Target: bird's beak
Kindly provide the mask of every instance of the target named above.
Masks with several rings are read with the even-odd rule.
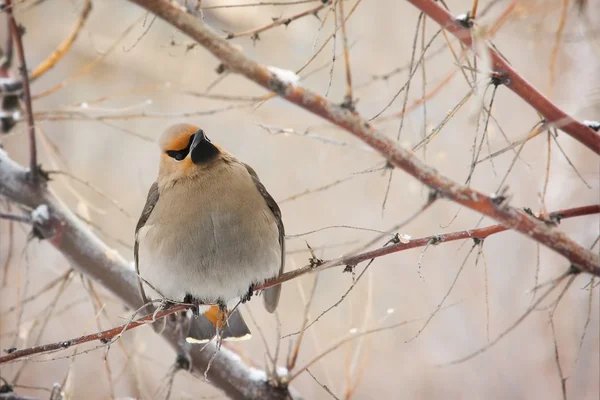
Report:
[[[207,137],[202,129],[199,129],[195,134],[192,142],[190,146],[190,153],[193,164],[202,164],[210,161],[216,157],[220,153],[217,147],[213,145]]]

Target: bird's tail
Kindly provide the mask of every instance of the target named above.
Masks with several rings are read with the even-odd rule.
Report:
[[[221,317],[220,313],[217,306],[212,306],[206,313],[197,318],[192,321],[186,340],[189,343],[205,343],[213,339],[217,334],[217,326],[221,339],[231,341],[251,339],[251,335],[250,331],[238,310],[236,310],[229,314],[226,319]]]

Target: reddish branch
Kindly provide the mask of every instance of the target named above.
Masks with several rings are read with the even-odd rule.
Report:
[[[150,323],[156,320],[180,311],[186,310],[189,307],[184,305],[175,306],[163,311],[158,312],[154,315],[150,314],[121,326],[110,329],[104,331],[82,336],[69,340],[48,344],[17,350],[9,351],[7,355],[0,357],[0,364],[1,364],[38,354],[61,350],[93,341],[99,341],[103,343],[107,343],[116,337],[127,331],[142,325]]]
[[[501,78],[502,83],[542,114],[548,123],[552,123],[565,132],[589,148],[597,154],[600,154],[600,135],[588,127],[572,118],[553,103],[534,87],[509,65],[496,50],[488,46],[494,70]],[[463,25],[449,12],[441,7],[440,3],[430,0],[407,0],[412,4],[438,23],[442,27],[451,33],[467,46],[472,48],[472,41],[471,30]]]
[[[255,287],[256,290],[261,290],[290,280],[307,273],[322,271],[322,270],[343,265],[355,266],[361,262],[387,255],[419,247],[427,246],[429,244],[433,245],[465,239],[474,239],[483,240],[492,235],[508,230],[504,225],[499,224],[477,229],[466,230],[443,234],[434,235],[416,239],[412,239],[407,243],[400,242],[363,253],[345,256],[325,262],[317,261],[317,264],[310,265],[285,273],[276,279]],[[559,223],[561,219],[572,218],[600,213],[600,205],[591,205],[575,208],[560,210],[549,214],[549,219],[543,222],[549,225],[554,225]]]
[[[317,15],[318,12],[329,5],[332,0],[322,1],[322,4],[289,17],[285,17],[274,19],[272,23],[259,28],[252,29],[244,32],[236,33],[229,33],[224,39],[232,39],[241,37],[246,36],[251,36],[255,40],[259,40],[259,34],[275,27],[283,25],[288,26],[292,22],[298,19],[311,15]]]
[[[494,225],[488,227],[430,236],[412,240],[407,243],[399,243],[356,255],[347,256],[316,265],[310,265],[284,274],[276,279],[255,287],[255,290],[262,290],[290,280],[307,273],[315,272],[341,265],[349,265],[354,266],[361,262],[406,250],[431,244],[435,245],[468,238],[482,240],[494,234],[508,230],[509,229],[501,225]],[[33,347],[19,350],[13,350],[4,356],[0,356],[0,364],[39,354],[61,350],[93,341],[99,341],[106,343],[125,332],[137,327],[154,321],[180,311],[186,310],[189,306],[185,305],[178,305],[159,312],[154,315],[147,315],[138,319],[114,328],[68,340]],[[600,213],[600,205],[585,206],[557,211],[549,214],[549,220],[544,221],[549,224],[557,224],[563,219]]]
[[[14,17],[13,13],[12,0],[5,0],[5,8],[7,13],[12,34],[16,47],[20,63],[20,73],[22,78],[23,88],[23,93],[26,112],[30,150],[30,177],[33,182],[36,182],[38,177],[37,160],[37,154],[35,134],[35,128],[33,116],[31,96],[27,67],[22,39],[22,32]]]
[[[302,108],[327,120],[344,129],[365,142],[385,157],[395,167],[400,168],[445,197],[496,220],[505,226],[519,231],[561,254],[581,270],[600,276],[600,256],[579,245],[560,231],[506,204],[505,198],[489,196],[448,179],[421,161],[411,152],[378,131],[359,115],[331,102],[312,91],[281,79],[264,66],[248,58],[226,41],[220,38],[204,27],[201,21],[188,14],[165,0],[129,0],[139,5],[173,25],[203,46],[215,56],[231,71],[240,74]],[[578,123],[573,122],[566,125],[569,130]],[[540,112],[548,111],[543,108]]]

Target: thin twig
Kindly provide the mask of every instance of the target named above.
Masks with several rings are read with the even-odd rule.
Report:
[[[330,396],[336,400],[340,400],[327,386],[323,384],[313,375],[311,371],[307,368],[306,370],[307,372],[319,386],[323,388]]]
[[[124,332],[145,324],[151,323],[158,319],[178,312],[187,310],[190,307],[187,305],[177,305],[165,310],[160,311],[153,314],[149,314],[123,325],[100,332],[82,336],[69,340],[52,343],[14,351],[6,355],[0,357],[0,364],[2,364],[35,355],[65,349],[85,343],[98,340],[105,343],[120,335]]]
[[[25,215],[21,215],[9,213],[1,212],[0,210],[0,219],[9,220],[7,221],[12,221],[29,224],[32,224],[33,222],[30,216]]]
[[[268,6],[286,6],[302,4],[319,1],[321,0],[296,0],[292,1],[263,1],[251,3],[237,4],[222,5],[208,6],[200,6],[199,9],[202,10],[225,9],[228,8],[243,8],[247,7]]]
[[[83,9],[73,29],[69,35],[59,46],[56,50],[43,61],[31,72],[30,77],[31,80],[35,80],[56,65],[56,64],[69,50],[79,35],[92,9],[92,4],[91,0],[85,0]]]
[[[352,76],[350,62],[350,58],[348,46],[348,38],[346,28],[346,22],[344,10],[344,0],[341,0],[336,2],[339,5],[340,19],[344,52],[345,67],[346,73],[346,92],[343,105],[350,110],[354,110],[353,94],[352,83]]]
[[[368,335],[379,332],[389,330],[412,323],[419,320],[414,320],[404,321],[399,323],[388,326],[376,328],[365,331],[352,334],[340,340],[336,343],[321,353],[316,357],[310,361],[304,366],[300,368],[292,374],[288,380],[290,382],[297,378],[300,374],[313,365],[325,356],[339,348],[346,343],[350,342],[359,338],[363,336]]]
[[[26,116],[28,130],[30,163],[29,164],[31,181],[35,184],[38,180],[38,174],[37,151],[35,133],[35,125],[33,113],[30,85],[22,38],[23,30],[17,23],[13,15],[12,0],[5,0],[5,9],[8,14],[13,38],[15,42],[20,64],[20,70],[23,86],[23,100],[25,104]]]
[[[539,304],[568,276],[570,275],[570,272],[566,272],[554,280],[552,286],[545,292],[512,324],[492,341],[485,346],[466,356],[448,363],[447,365],[454,365],[462,363],[471,359],[483,353],[495,345],[518,326],[532,311],[536,309]]]
[[[553,92],[556,78],[556,63],[560,46],[562,34],[566,25],[566,22],[568,13],[568,9],[570,2],[569,0],[561,0],[561,12],[559,21],[555,36],[554,42],[550,58],[549,64],[549,95],[551,96]]]
[[[446,300],[455,286],[466,263],[470,255],[477,245],[478,244],[473,244],[473,245],[465,257],[454,278],[453,281],[445,294],[434,310],[422,326],[412,338],[407,340],[406,343],[410,343],[411,342],[420,336],[420,335],[443,306]]]
[[[561,387],[562,399],[567,400],[566,382],[567,378],[564,375],[562,369],[559,355],[558,346],[555,327],[553,319],[553,314],[552,316],[550,312],[549,317],[549,322],[551,327],[555,360],[560,381]]]
[[[228,40],[232,39],[246,36],[250,36],[254,40],[260,40],[259,34],[276,27],[283,25],[288,26],[292,22],[299,19],[307,16],[316,14],[319,11],[326,7],[330,4],[331,0],[326,0],[328,1],[322,3],[315,7],[308,9],[296,14],[286,17],[277,18],[271,23],[261,27],[248,30],[243,32],[235,33],[229,33],[223,38]]]
[[[493,68],[503,79],[503,84],[542,114],[548,123],[552,123],[596,153],[600,155],[600,135],[568,115],[554,104],[521,76],[495,49],[488,46]],[[436,2],[432,0],[407,0],[412,4],[425,13],[457,38],[468,47],[472,47],[472,36],[469,28],[464,27],[450,12],[444,9]]]

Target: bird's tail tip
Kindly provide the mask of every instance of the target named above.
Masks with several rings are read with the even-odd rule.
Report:
[[[244,320],[238,310],[236,310],[227,317],[226,325],[222,327],[219,333],[222,340],[231,341],[238,341],[249,340],[252,336],[250,331]],[[205,315],[203,315],[198,318],[195,318],[191,323],[190,329],[186,337],[186,342],[194,344],[201,344],[209,342],[217,336],[217,329],[213,322]]]

